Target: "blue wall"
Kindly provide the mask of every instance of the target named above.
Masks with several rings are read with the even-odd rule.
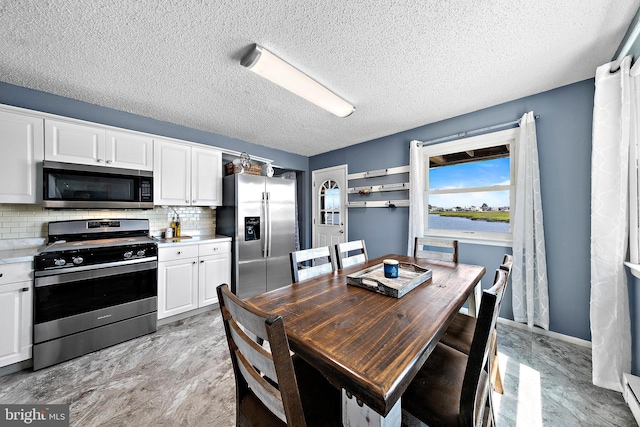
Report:
[[[526,112],[531,111],[542,117],[536,122],[541,174],[541,187],[547,250],[550,306],[550,330],[590,341],[589,305],[590,293],[590,194],[591,139],[594,87],[594,80],[585,81],[443,121],[309,158],[310,171],[347,163],[349,173],[407,165],[409,160],[409,142],[414,139],[427,140],[518,119]],[[349,210],[349,239],[365,239],[371,257],[391,252],[406,253],[408,233],[408,208],[358,208]],[[484,265],[488,272],[482,286],[488,286],[503,254],[512,252],[510,247],[463,244],[460,248],[460,261]],[[506,295],[501,315],[512,319],[510,295]],[[401,197],[385,196],[390,199]]]
[[[62,116],[173,138],[200,143],[241,152],[247,152],[255,156],[273,159],[275,164],[284,168],[302,172],[302,182],[298,184],[308,189],[310,178],[307,157],[273,149],[220,135],[128,113],[80,101],[22,87],[0,82],[0,103],[4,104]],[[309,224],[310,200],[303,200],[299,206],[301,217],[305,219],[300,225],[301,243],[304,248],[310,241],[310,228]]]

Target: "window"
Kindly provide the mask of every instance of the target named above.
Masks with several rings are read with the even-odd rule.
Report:
[[[320,200],[320,220],[322,225],[340,225],[340,190],[336,181],[328,180],[323,182],[322,187],[321,185],[319,194]]]
[[[423,147],[423,153],[425,177],[425,235],[459,238],[471,237],[483,239],[511,240],[512,234],[511,213],[515,204],[515,163],[514,150],[518,136],[518,128]]]

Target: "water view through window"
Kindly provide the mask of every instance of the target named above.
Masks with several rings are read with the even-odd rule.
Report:
[[[429,193],[428,228],[433,229],[495,232],[508,233],[510,229],[510,158],[507,147],[503,153],[495,152],[486,154],[470,151],[449,155],[452,157],[436,156],[430,157],[428,194]],[[491,147],[492,150],[505,147]]]

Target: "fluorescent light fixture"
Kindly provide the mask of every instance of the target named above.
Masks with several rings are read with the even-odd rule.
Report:
[[[311,78],[259,45],[254,44],[241,60],[241,65],[248,68],[252,71],[278,85],[339,117],[348,117],[356,108]]]

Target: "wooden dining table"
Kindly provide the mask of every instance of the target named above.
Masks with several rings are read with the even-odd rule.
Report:
[[[400,400],[405,390],[429,356],[453,318],[468,298],[473,298],[473,290],[485,273],[485,267],[390,254],[367,261],[364,265],[354,266],[323,275],[252,297],[246,301],[263,310],[280,315],[283,319],[291,349],[321,372],[335,386],[343,390],[343,422],[345,426],[368,425],[400,425],[401,419]],[[347,276],[367,268],[381,264],[384,259],[392,259],[432,269],[432,277],[400,298],[386,296],[371,290],[347,284]]]

